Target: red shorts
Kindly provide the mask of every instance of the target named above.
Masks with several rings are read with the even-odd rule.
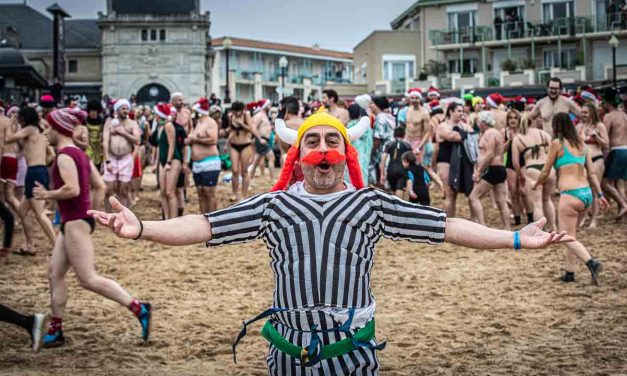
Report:
[[[136,155],[134,159],[133,171],[132,178],[138,178],[142,176],[142,168],[140,159],[139,155]]]
[[[16,182],[16,180],[18,169],[18,161],[15,156],[7,155],[3,155],[0,164],[0,181],[6,182],[7,181],[14,183]]]

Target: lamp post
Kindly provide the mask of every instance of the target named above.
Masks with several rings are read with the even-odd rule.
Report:
[[[282,86],[281,95],[281,99],[282,99],[285,93],[285,86],[286,72],[286,68],[288,65],[288,61],[286,57],[282,56],[279,60],[279,65],[281,69],[281,78]]]
[[[230,93],[229,86],[230,88],[229,79],[229,60],[230,50],[232,46],[232,41],[229,37],[225,37],[223,41],[223,47],[225,51],[226,67],[226,82],[224,104],[230,104],[231,102]]]
[[[617,39],[615,35],[612,35],[608,42],[608,43],[612,49],[612,74],[613,86],[615,90],[617,86],[616,77],[616,50],[619,44],[619,40]]]
[[[65,34],[64,19],[70,17],[68,13],[56,3],[47,8],[46,10],[53,15],[53,81],[54,81],[52,93],[56,102],[59,103],[63,101],[63,90],[65,82]]]

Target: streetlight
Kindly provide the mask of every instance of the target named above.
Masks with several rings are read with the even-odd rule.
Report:
[[[229,53],[231,48],[233,44],[231,39],[229,37],[225,37],[223,40],[223,47],[225,51],[226,63],[226,83],[224,103],[227,104],[231,103],[230,93],[229,86],[230,88],[229,81]]]
[[[281,69],[282,84],[281,99],[285,94],[285,90],[286,68],[288,65],[288,61],[286,57],[282,56],[279,60],[279,65]]]
[[[612,70],[613,86],[615,90],[617,86],[616,79],[616,50],[619,44],[619,40],[617,39],[615,35],[612,35],[608,42],[608,43],[612,49]]]

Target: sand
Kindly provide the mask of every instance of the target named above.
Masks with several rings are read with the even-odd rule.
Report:
[[[477,251],[448,245],[430,246],[384,240],[378,245],[372,283],[377,305],[378,339],[387,339],[389,345],[379,355],[382,375],[627,375],[627,286],[625,256],[627,240],[627,224],[617,224],[607,216],[596,230],[583,231],[578,237],[605,266],[601,287],[591,286],[589,273],[583,264],[579,264],[576,283],[564,284],[557,280],[562,272],[563,248],[557,245],[545,250],[516,252],[512,250]],[[267,308],[272,302],[273,280],[268,257],[263,242],[209,249],[202,245],[174,248],[147,243],[120,240],[100,227],[94,234],[99,272],[116,280],[136,297],[151,302],[155,308],[152,339],[146,346],[140,342],[140,327],[128,310],[80,288],[72,272],[68,275],[70,295],[64,324],[68,345],[57,349],[44,349],[38,354],[31,353],[25,332],[9,325],[0,324],[0,374],[19,375],[57,375],[78,374],[101,375],[266,375],[265,358],[267,343],[258,335],[262,324],[255,325],[240,345],[237,365],[232,362],[231,345],[239,330],[241,322]],[[44,311],[49,305],[49,288],[47,280],[47,255],[50,247],[38,230],[39,253],[34,258],[12,256],[8,265],[0,267],[0,302],[25,312]],[[142,219],[157,218],[159,214],[158,192],[144,191],[140,202],[134,209]],[[218,189],[221,207],[227,206],[231,187],[221,183]],[[497,212],[485,201],[489,225],[498,226]],[[266,178],[255,181],[254,192],[266,191],[271,182]],[[193,193],[186,212],[197,212],[197,202]],[[468,216],[467,202],[460,200],[461,216]],[[18,234],[15,245],[22,245]],[[439,196],[434,205],[442,205]]]

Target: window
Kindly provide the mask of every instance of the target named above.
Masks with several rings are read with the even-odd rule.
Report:
[[[576,64],[576,49],[572,48],[573,49],[562,49],[561,54],[556,50],[543,51],[543,62],[545,68],[558,67],[556,68],[572,69]]]
[[[146,29],[142,29],[141,32],[141,40],[143,41],[147,41],[148,39],[148,30]]]
[[[69,60],[68,63],[68,73],[77,73],[78,71],[78,64],[77,60]]]
[[[515,38],[520,38],[524,37],[524,29],[525,25],[524,16],[524,5],[508,6],[497,8],[495,4],[494,15],[494,21],[496,40]]]
[[[471,42],[471,34],[473,33],[472,29],[475,25],[475,19],[476,11],[461,11],[463,12],[448,13],[449,23],[449,31],[453,33],[454,37],[453,42],[456,43],[466,43]]]
[[[470,58],[472,59],[463,59],[463,63],[459,59],[449,60],[448,64],[449,68],[449,73],[468,74],[473,74],[477,72],[479,66],[478,59]],[[461,62],[463,65],[463,70],[461,64]]]
[[[157,30],[155,29],[151,29],[150,32],[150,40],[152,41],[156,41],[157,39]]]
[[[166,31],[165,29],[161,29],[160,32],[160,38],[159,36],[160,41],[165,41],[166,39]]]
[[[562,19],[570,18],[574,17],[574,1],[562,1],[556,2],[544,3],[542,8],[543,12],[543,22],[547,23]]]

